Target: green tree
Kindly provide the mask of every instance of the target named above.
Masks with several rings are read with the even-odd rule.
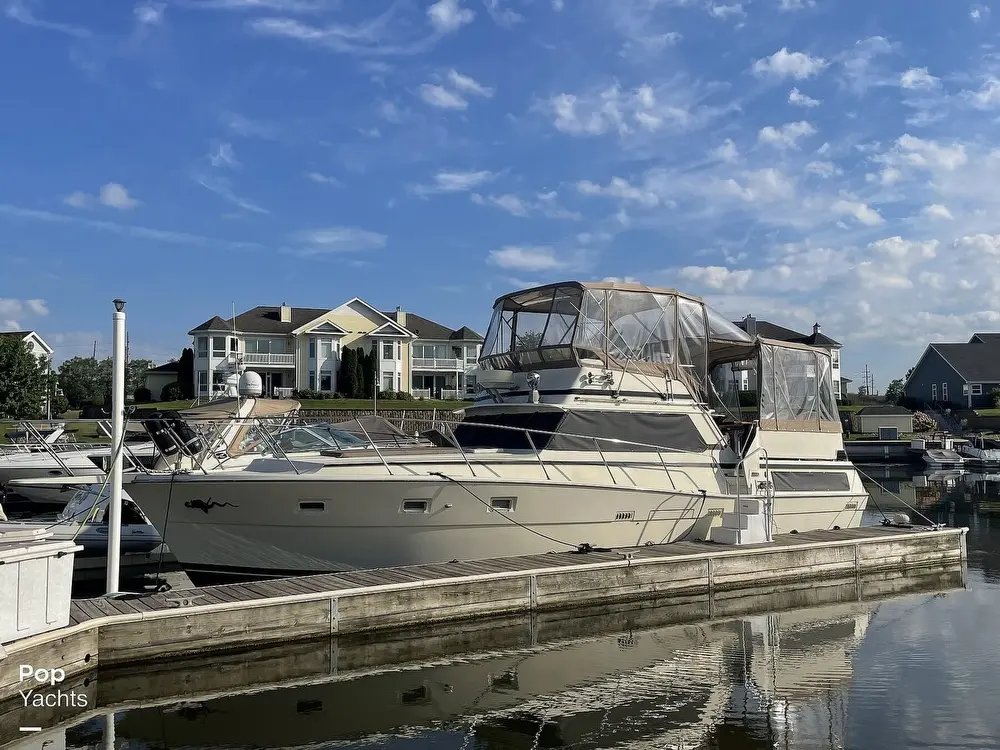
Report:
[[[128,361],[125,376],[125,394],[133,394],[135,390],[144,386],[146,373],[155,366],[152,360],[146,359],[133,359]]]
[[[59,368],[58,382],[71,408],[78,408],[87,401],[101,406],[110,401],[111,383],[111,359],[99,360],[92,357],[75,357],[62,363]]]
[[[188,399],[194,399],[194,353],[193,349],[188,347],[183,349],[179,362],[179,368],[177,382],[183,392],[183,398]]]
[[[357,399],[362,399],[366,397],[366,382],[365,375],[367,360],[366,354],[362,348],[358,347],[355,351],[354,361],[355,371],[355,389],[351,397]]]
[[[344,347],[341,354],[341,359],[340,370],[338,374],[338,391],[342,393],[349,398],[353,398],[357,388],[356,383],[356,364],[355,351],[348,347]]]
[[[13,336],[2,336],[0,340],[0,418],[36,418],[40,416],[45,407],[45,400],[49,382],[45,360],[34,355],[29,344]]]
[[[904,396],[903,379],[895,379],[889,383],[885,393],[885,399],[887,403],[894,404],[898,404]]]

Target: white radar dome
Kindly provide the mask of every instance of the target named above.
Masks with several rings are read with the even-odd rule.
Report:
[[[239,381],[239,392],[241,396],[256,397],[262,395],[262,381],[260,375],[252,371],[245,371]]]

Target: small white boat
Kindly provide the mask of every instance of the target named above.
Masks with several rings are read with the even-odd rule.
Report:
[[[995,465],[1000,466],[1000,441],[987,439],[980,435],[973,438],[970,442],[964,443],[957,448],[957,452],[965,458],[967,462],[982,466],[987,465]]]
[[[109,485],[95,484],[76,489],[63,510],[53,518],[0,522],[0,534],[8,532],[28,532],[41,529],[52,531],[48,538],[54,541],[73,541],[82,546],[84,551],[77,556],[107,555],[108,537],[108,509],[111,489]],[[123,490],[121,545],[122,553],[148,553],[162,544],[161,536],[130,497]]]

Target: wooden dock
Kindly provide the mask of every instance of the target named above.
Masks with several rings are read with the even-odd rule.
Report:
[[[967,529],[937,529],[873,527],[780,535],[772,543],[737,547],[698,542],[685,542],[603,552],[563,553],[361,571],[171,591],[122,599],[85,599],[72,602],[70,627],[0,646],[0,701],[17,694],[19,664],[63,669],[69,678],[101,666],[147,662],[348,634],[419,629],[442,623],[649,600],[665,603],[694,596],[711,599],[719,594],[786,584],[965,564]]]

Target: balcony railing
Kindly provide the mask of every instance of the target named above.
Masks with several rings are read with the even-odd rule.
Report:
[[[441,359],[435,358],[413,358],[412,363],[412,369],[417,370],[445,370],[454,372],[459,371],[464,371],[465,364],[463,359],[455,358],[445,358]]]
[[[411,395],[415,398],[451,400],[459,400],[459,391],[453,388],[433,389],[415,389],[411,389]]]
[[[249,365],[295,366],[295,354],[273,354],[247,353],[242,355],[244,364]]]

